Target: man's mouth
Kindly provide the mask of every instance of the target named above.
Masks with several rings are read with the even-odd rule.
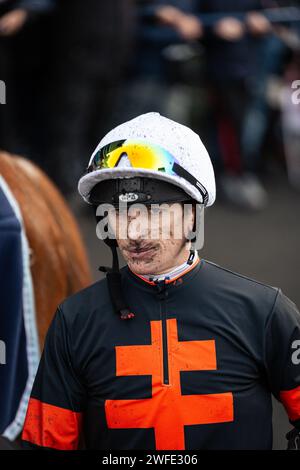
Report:
[[[153,252],[157,249],[155,246],[146,246],[142,247],[139,247],[129,248],[125,250],[129,253],[130,257],[132,257],[140,259],[148,256],[151,254],[152,256]]]

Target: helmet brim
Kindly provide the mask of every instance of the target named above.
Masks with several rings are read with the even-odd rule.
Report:
[[[162,173],[163,172],[137,168],[119,169],[113,168],[115,169],[105,169],[97,170],[91,173],[88,173],[79,180],[78,186],[78,190],[83,199],[88,203],[93,204],[90,200],[90,193],[94,186],[100,182],[110,179],[121,178],[129,178],[139,176],[153,178],[168,182],[184,190],[188,196],[200,203],[202,203],[201,196],[197,189],[183,178],[179,176],[174,176]],[[209,198],[207,205],[208,206],[212,205],[214,201]]]

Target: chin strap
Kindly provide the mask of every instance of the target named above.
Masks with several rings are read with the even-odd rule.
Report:
[[[191,248],[190,250],[190,254],[188,260],[187,259],[187,264],[190,265],[192,264],[195,257],[195,253],[196,254],[194,249]]]
[[[106,274],[111,301],[116,312],[122,320],[126,320],[135,317],[134,313],[130,311],[125,302],[122,291],[121,278],[121,274],[119,270],[119,266],[118,255],[116,246],[109,246],[112,252],[113,260],[113,264],[112,268],[101,266],[97,269],[102,272],[105,272]]]

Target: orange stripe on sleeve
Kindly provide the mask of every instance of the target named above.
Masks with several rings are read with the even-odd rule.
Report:
[[[29,402],[24,426],[22,434],[22,440],[32,443],[38,446],[47,447],[59,450],[76,450],[78,446],[79,437],[81,426],[82,414],[67,409],[44,403],[37,399],[31,398]]]
[[[299,419],[300,419],[300,386],[299,386],[295,388],[287,391],[284,391],[280,392],[280,399],[284,406],[291,421],[295,421]]]

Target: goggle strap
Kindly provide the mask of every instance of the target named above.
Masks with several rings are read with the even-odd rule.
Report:
[[[194,186],[197,188],[201,195],[203,200],[202,203],[206,205],[208,201],[208,195],[207,191],[204,187],[197,179],[181,166],[177,163],[175,162],[173,166],[173,170],[177,175],[182,177],[192,184]]]

